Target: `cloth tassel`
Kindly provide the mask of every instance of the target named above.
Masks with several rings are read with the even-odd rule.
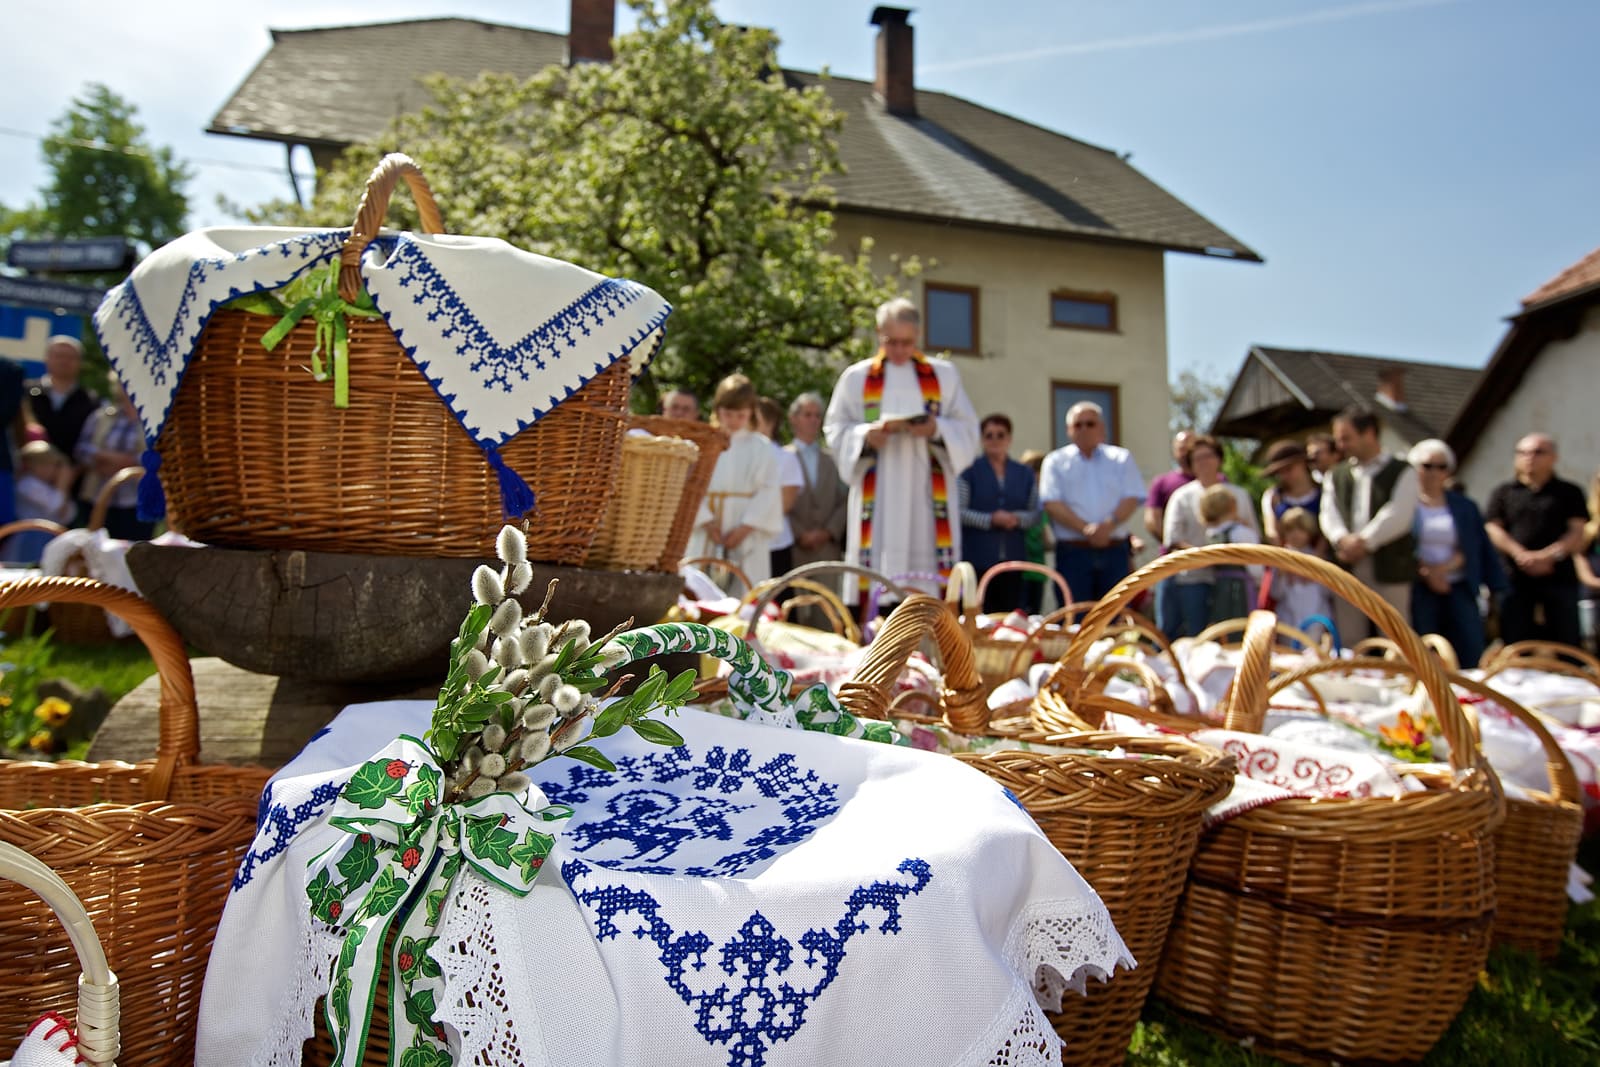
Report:
[[[141,456],[141,463],[145,471],[139,482],[137,492],[136,515],[139,520],[145,522],[153,522],[161,519],[165,516],[166,504],[163,488],[159,478],[159,472],[162,462],[160,454],[152,449],[146,449]]]
[[[488,463],[497,473],[502,500],[503,517],[508,520],[520,519],[535,507],[535,494],[523,478],[507,465],[495,446],[485,446],[484,451]]]

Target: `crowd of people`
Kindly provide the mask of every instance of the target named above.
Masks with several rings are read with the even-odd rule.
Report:
[[[784,410],[740,374],[723,380],[712,399],[713,420],[731,433],[731,446],[719,461],[690,552],[730,560],[755,583],[806,561],[841,558],[935,592],[956,559],[968,559],[981,574],[1006,561],[1051,562],[1078,603],[1099,599],[1129,573],[1146,542],[1133,529],[1137,514],[1158,553],[1218,543],[1265,543],[1333,561],[1394,607],[1420,632],[1442,634],[1466,664],[1479,662],[1493,618],[1504,641],[1541,638],[1578,646],[1593,641],[1600,593],[1600,473],[1589,493],[1555,475],[1556,441],[1533,432],[1516,444],[1512,478],[1491,491],[1482,510],[1454,481],[1456,458],[1445,441],[1424,439],[1400,457],[1384,449],[1378,414],[1359,407],[1338,413],[1327,431],[1269,444],[1262,457],[1269,486],[1258,500],[1224,475],[1224,446],[1209,434],[1185,430],[1173,439],[1173,468],[1146,482],[1128,449],[1108,443],[1105,413],[1092,402],[1077,403],[1066,414],[1064,448],[1012,458],[1013,424],[1005,413],[977,416],[954,365],[917,351],[921,315],[911,302],[896,299],[877,309],[878,352],[844,371],[826,404],[816,393],[799,396],[787,410],[792,443],[778,444]],[[1178,573],[1158,586],[1152,611],[1170,637],[1195,635],[1211,624],[1265,605],[1302,631],[1334,630],[1349,644],[1371,633],[1370,620],[1321,584],[1280,570],[1221,566]],[[1016,571],[997,574],[986,586],[983,610],[1040,612],[1046,585],[1037,575]],[[663,396],[663,414],[698,419],[698,398],[679,389]],[[846,602],[858,601],[859,583],[846,582]]]
[[[21,519],[45,520],[64,527],[85,526],[104,485],[121,469],[137,465],[146,445],[137,412],[114,377],[104,399],[81,382],[84,352],[81,342],[69,336],[54,336],[47,341],[44,375],[35,381],[26,381],[20,364],[0,358],[0,424],[6,428],[6,447],[0,449],[0,525]],[[117,487],[105,513],[104,526],[111,537],[130,539],[149,538],[154,525],[137,519],[137,484],[131,480]],[[42,530],[15,533],[0,544],[0,558],[8,562],[37,562],[52,533]]]

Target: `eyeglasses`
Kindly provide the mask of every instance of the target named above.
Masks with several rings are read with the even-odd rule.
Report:
[[[991,431],[983,434],[983,440],[1005,440],[1010,435],[1002,431],[996,432]]]
[[[1533,448],[1517,448],[1514,452],[1518,455],[1536,455],[1547,454],[1552,450],[1542,447],[1537,447]]]
[[[1418,469],[1432,471],[1449,471],[1449,465],[1441,462],[1437,463],[1429,462],[1417,464]]]

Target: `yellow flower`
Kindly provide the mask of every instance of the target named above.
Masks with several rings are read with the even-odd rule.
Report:
[[[29,747],[35,751],[43,753],[51,753],[54,748],[54,739],[48,731],[42,730],[34,734],[29,740]]]
[[[8,695],[0,694],[0,708],[7,708],[11,706],[12,702],[12,698]]]
[[[49,727],[58,727],[69,718],[72,710],[71,705],[59,697],[50,697],[42,701],[35,710],[35,717]]]

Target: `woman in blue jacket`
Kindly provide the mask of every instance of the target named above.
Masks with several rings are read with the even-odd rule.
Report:
[[[1472,499],[1446,486],[1457,465],[1455,455],[1444,441],[1429,438],[1413,446],[1407,459],[1418,472],[1419,496],[1413,527],[1417,557],[1417,575],[1411,590],[1411,623],[1418,633],[1437,633],[1449,640],[1463,668],[1478,665],[1486,644],[1483,616],[1479,607],[1479,589],[1484,586],[1497,593],[1503,592],[1507,583],[1496,552],[1487,537],[1481,512]]]
[[[996,563],[1009,560],[1027,560],[1026,531],[1039,520],[1040,508],[1034,471],[1009,457],[1012,434],[1012,421],[1004,414],[991,414],[980,423],[983,453],[960,475],[959,484],[963,558],[972,563],[980,576]],[[996,576],[986,589],[983,610],[987,612],[1006,612],[1025,607],[1022,574],[1008,573]]]

